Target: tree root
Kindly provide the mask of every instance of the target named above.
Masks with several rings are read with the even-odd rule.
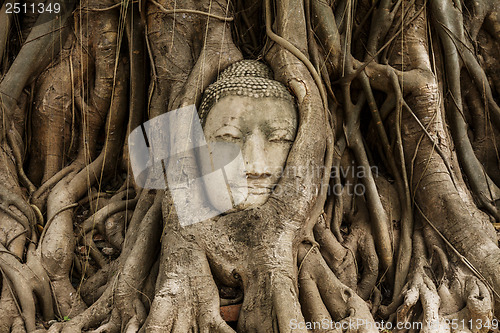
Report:
[[[109,116],[110,122],[108,127],[109,133],[103,151],[99,157],[85,168],[78,172],[74,172],[59,182],[51,192],[47,204],[47,215],[50,219],[54,216],[51,225],[47,227],[44,239],[41,240],[38,250],[41,254],[43,264],[52,281],[56,298],[60,303],[61,312],[64,316],[77,313],[84,310],[85,306],[70,283],[68,275],[73,259],[72,253],[74,249],[73,234],[72,212],[67,210],[55,215],[60,209],[76,202],[86,191],[89,179],[91,185],[110,170],[115,162],[118,152],[118,147],[122,141],[121,137],[122,133],[121,127],[125,116],[125,92],[126,87],[122,81],[117,81],[115,92],[116,96],[111,104]],[[120,62],[117,73],[119,78],[126,74],[124,70],[124,64]]]
[[[234,332],[222,319],[219,312],[219,300],[217,287],[213,279],[205,254],[195,244],[183,244],[182,237],[169,232],[164,239],[163,242],[168,244],[172,252],[172,259],[177,258],[177,260],[168,260],[167,267],[161,264],[156,291],[149,316],[140,332],[176,332],[180,333],[198,329],[202,332],[222,332],[227,333]],[[183,263],[189,263],[186,267]]]
[[[374,1],[268,0],[263,14],[263,2],[166,0],[98,4],[95,0],[84,0],[74,16],[75,27],[27,24],[18,34],[3,6],[0,12],[0,69],[1,134],[0,239],[1,298],[0,332],[42,332],[41,325],[51,324],[50,333],[101,332],[236,332],[220,315],[221,296],[227,289],[238,291],[242,301],[236,330],[244,332],[284,332],[294,323],[329,322],[329,332],[341,332],[335,324],[356,323],[349,331],[376,332],[375,317],[389,318],[390,322],[423,322],[422,332],[486,332],[486,324],[493,319],[494,297],[500,292],[498,236],[485,213],[476,208],[471,195],[494,217],[498,218],[497,136],[500,119],[498,74],[492,56],[499,45],[500,8],[494,0],[475,1],[430,0],[431,16],[424,0]],[[205,89],[223,69],[244,56],[267,60],[276,77],[297,96],[300,126],[279,185],[287,190],[272,193],[267,202],[258,208],[225,214],[187,227],[179,226],[169,192],[142,191],[123,175],[130,165],[124,138],[126,111],[130,111],[127,133],[144,121],[173,109],[198,103]],[[328,179],[331,165],[341,169],[352,153],[366,175]],[[364,196],[346,195],[347,181],[359,182],[367,191]],[[324,192],[327,182],[344,189],[344,194],[328,197]],[[35,251],[37,231],[32,207],[37,207],[38,229],[47,221]],[[447,118],[443,114],[442,94],[448,96]],[[127,45],[130,64],[123,61],[122,45]],[[137,192],[136,198],[122,198],[132,186]],[[371,173],[373,165],[381,166],[382,178]],[[21,134],[6,137],[4,131],[14,128]],[[149,53],[152,76],[149,81],[146,48]],[[123,183],[115,196],[101,194],[119,187]],[[323,170],[318,173],[303,169],[304,165]],[[476,86],[461,98],[469,82]],[[448,134],[446,120],[450,120],[453,141]],[[52,51],[55,47],[61,55],[55,62]],[[34,171],[24,175],[24,162]],[[64,9],[63,21],[72,14]],[[436,30],[443,48],[437,47]],[[309,332],[307,327],[297,327],[299,332]],[[37,322],[39,311],[45,321]],[[80,253],[74,251],[78,241]]]
[[[357,212],[354,216],[348,217],[351,223],[351,232],[345,239],[343,243],[338,242],[333,236],[322,220],[318,221],[315,230],[315,237],[320,245],[320,251],[325,261],[339,280],[347,286],[351,288],[364,300],[368,300],[374,289],[377,281],[379,270],[378,271],[379,262],[371,232],[369,223],[369,216],[365,204],[362,200],[357,199],[358,205]],[[360,278],[358,270],[362,271]]]
[[[393,312],[397,306],[396,320],[400,323],[411,322],[420,322],[422,326],[421,332],[487,332],[491,326],[493,311],[493,299],[486,285],[470,273],[468,269],[460,265],[448,266],[446,257],[439,247],[433,247],[443,254],[438,256],[443,272],[441,279],[437,283],[430,273],[430,263],[427,258],[425,244],[435,237],[428,238],[425,242],[420,229],[414,233],[414,262],[409,281],[405,286],[401,295],[396,301],[387,307],[381,306],[380,312],[383,316]],[[416,306],[419,301],[421,308]]]
[[[343,284],[332,272],[325,262],[317,249],[303,245],[299,247],[298,257],[299,262],[303,262],[299,276],[299,291],[302,307],[306,320],[310,322],[325,322],[329,323],[329,327],[337,327],[330,322],[339,322],[341,327],[343,323],[352,322],[357,323],[350,332],[378,332],[374,324],[374,320],[367,305],[362,298],[357,295],[355,291]]]
[[[138,233],[142,236],[136,240],[132,250],[124,262],[124,266],[120,273],[115,290],[116,305],[121,317],[122,325],[125,329],[134,327],[136,332],[142,325],[147,317],[146,312],[140,298],[141,285],[145,281],[154,262],[153,258],[157,252],[157,245],[160,241],[161,229],[161,203],[163,199],[161,191],[157,195],[153,204],[142,221]]]
[[[8,282],[19,301],[19,305],[21,309],[24,323],[28,332],[34,331],[36,327],[35,322],[35,315],[36,315],[34,294],[36,295],[42,310],[45,320],[49,320],[54,318],[50,281],[44,269],[41,265],[39,256],[34,250],[33,244],[28,251],[28,256],[25,264],[20,262],[9,252],[2,246],[0,249],[0,267],[2,271],[4,279],[8,279]]]

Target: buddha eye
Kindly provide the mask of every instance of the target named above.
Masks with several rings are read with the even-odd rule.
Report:
[[[279,129],[274,131],[269,135],[268,139],[270,142],[281,143],[289,143],[293,142],[293,138],[292,134],[288,131],[283,129]]]
[[[217,135],[216,137],[217,139],[230,140],[236,140],[240,139],[240,137],[229,133],[224,133],[226,134]]]
[[[242,134],[240,130],[235,127],[231,126],[224,126],[216,132],[214,137],[219,140],[227,141],[231,141],[240,140],[242,136]]]

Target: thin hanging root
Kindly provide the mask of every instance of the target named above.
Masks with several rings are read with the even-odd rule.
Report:
[[[36,188],[31,182],[26,175],[23,168],[23,163],[22,154],[18,144],[19,140],[16,140],[15,135],[18,134],[16,130],[15,134],[12,129],[7,132],[7,138],[9,145],[11,148],[15,159],[16,169],[18,173],[19,178],[22,184],[27,188],[30,195],[35,192]]]
[[[425,220],[439,236],[451,249],[457,256],[473,273],[477,277],[493,292],[498,299],[500,299],[500,294],[496,291],[494,287],[469,260],[456,249],[448,240],[425,215],[417,204],[415,204],[418,210]]]
[[[335,22],[335,18],[331,8],[327,4],[322,1],[316,0],[311,0],[311,16],[315,27],[315,31],[318,35],[318,39],[324,43],[324,47],[327,52],[326,58],[332,63],[334,73],[339,73],[341,57],[342,52],[340,43],[340,37],[337,26]]]
[[[457,190],[457,182],[455,174],[452,170],[452,169],[449,163],[448,159],[440,147],[428,131],[426,127],[424,126],[420,120],[415,114],[403,98],[403,104],[405,108],[412,116],[432,143],[434,148],[443,161],[449,173],[455,187]]]
[[[43,215],[39,208],[35,205],[31,204],[30,205],[34,212],[36,217],[36,221],[38,225],[43,226],[44,224],[44,220]]]
[[[384,270],[388,270],[389,276],[391,279],[393,267],[393,252],[391,238],[389,231],[389,224],[387,215],[382,205],[369,163],[359,126],[360,106],[364,104],[364,94],[361,95],[358,103],[355,108],[351,101],[349,89],[350,84],[343,85],[343,90],[345,102],[348,106],[345,110],[346,116],[346,124],[344,130],[348,146],[352,149],[359,165],[366,171],[367,177],[363,178],[363,182],[366,188],[366,192],[367,204],[371,207],[370,212],[373,225],[372,229],[375,234],[375,240],[377,248]]]
[[[187,9],[177,8],[173,10],[168,10],[160,4],[157,2],[153,0],[150,1],[155,5],[163,12],[167,14],[186,13],[201,15],[207,16],[208,17],[217,19],[223,21],[229,22],[234,20],[234,18],[232,17],[224,17],[206,12],[204,12],[197,10]]]
[[[325,113],[328,108],[327,96],[320,76],[316,70],[313,65],[305,55],[295,46],[285,39],[277,35],[272,31],[271,24],[271,7],[270,0],[265,0],[266,14],[266,33],[270,39],[278,44],[291,53],[304,63],[314,80],[317,86],[321,96],[325,110]]]
[[[266,33],[269,38],[291,53],[300,60],[306,66],[315,82],[320,94],[323,104],[323,108],[325,119],[327,123],[326,128],[326,140],[325,165],[324,173],[321,180],[319,197],[316,199],[315,203],[302,231],[304,240],[312,244],[317,244],[314,239],[313,230],[314,226],[323,212],[324,204],[325,204],[330,177],[330,173],[333,162],[333,148],[334,144],[332,119],[328,113],[328,102],[326,93],[320,76],[308,58],[295,46],[285,39],[277,35],[272,31],[271,24],[271,7],[270,0],[265,0]],[[296,93],[299,101],[305,97]]]
[[[461,4],[446,0],[434,0],[429,3],[431,3],[431,8],[435,13],[435,26],[438,31],[441,42],[447,55],[447,59],[445,63],[446,73],[452,102],[450,111],[451,127],[459,159],[466,175],[473,192],[482,206],[496,219],[500,221],[500,212],[494,205],[494,201],[500,198],[500,189],[490,178],[486,173],[482,165],[476,157],[467,133],[467,125],[463,111],[462,97],[460,77],[461,66],[459,55],[462,55],[462,59],[470,66],[469,71],[473,77],[480,75],[473,72],[474,68],[479,67],[478,63],[471,64],[469,53],[463,50],[463,45],[457,44],[456,37],[459,44],[464,39],[463,22],[463,18],[460,12],[461,8]],[[483,80],[482,85],[484,86],[487,80]],[[498,119],[500,122],[500,115]]]
[[[137,127],[142,123],[143,112],[147,109],[147,95],[148,67],[146,55],[146,43],[147,35],[140,15],[138,6],[134,5],[127,13],[126,24],[126,28],[129,51],[130,67],[130,88],[129,113],[125,143],[123,148],[122,167],[129,175],[131,168],[128,141],[128,137],[131,131]],[[132,177],[128,179],[123,185],[138,188]],[[154,63],[151,63],[152,70],[154,70]]]
[[[403,98],[402,93],[397,76],[393,71],[391,76],[397,98],[396,119],[396,134],[398,150],[400,159],[401,171],[403,182],[400,186],[404,188],[404,192],[402,188],[401,189],[400,197],[404,197],[402,205],[402,216],[401,220],[402,226],[398,256],[398,264],[396,269],[395,284],[393,295],[399,294],[406,280],[410,266],[412,247],[412,238],[414,223],[412,204],[412,200],[410,192],[410,187],[408,179],[407,171],[405,167],[406,163],[404,155],[403,142],[401,132],[402,106]]]
[[[326,221],[330,223],[330,228],[332,232],[335,236],[339,242],[343,242],[343,237],[340,231],[340,227],[342,222],[344,209],[343,194],[343,188],[340,194],[334,191],[335,199],[335,205],[332,219]],[[340,166],[341,160],[347,145],[345,136],[341,136],[337,141],[334,148],[334,164],[331,166],[336,170],[340,170]],[[334,183],[333,188],[341,188],[341,181],[339,172],[335,172],[333,181]]]
[[[383,269],[387,272],[390,280],[393,278],[393,251],[391,237],[389,230],[389,223],[387,215],[382,205],[369,163],[360,129],[360,118],[361,108],[366,101],[366,95],[361,92],[356,105],[353,104],[351,96],[351,80],[356,77],[357,73],[353,69],[353,59],[349,56],[345,58],[344,68],[346,80],[342,79],[342,91],[344,98],[344,112],[345,116],[344,127],[344,133],[348,147],[352,149],[359,165],[365,170],[367,177],[363,177],[363,183],[366,188],[365,196],[369,207],[372,221],[372,229],[375,235],[375,241]],[[345,52],[350,52],[351,48],[351,33],[347,32]],[[351,10],[348,10],[347,24],[352,24]]]
[[[403,286],[407,276],[410,264],[411,252],[411,237],[413,230],[413,215],[412,213],[410,192],[405,169],[399,170],[396,160],[381,118],[368,77],[365,72],[360,72],[360,79],[367,99],[368,105],[371,109],[374,122],[385,153],[385,157],[389,164],[390,170],[396,181],[396,186],[400,199],[400,203],[402,210],[402,217],[401,221],[402,229],[397,258],[398,258],[398,265],[396,266],[394,290],[394,295],[398,294]],[[401,159],[401,165],[405,165],[402,151],[399,121],[401,112],[401,106],[400,102],[402,98],[399,83],[397,83],[397,76],[392,72],[391,78],[398,84],[394,87],[398,100],[397,104],[396,135],[398,139],[398,146]]]
[[[464,64],[479,91],[482,91],[485,102],[491,108],[487,111],[491,112],[492,117],[496,126],[500,131],[500,108],[494,99],[489,81],[483,69],[480,65],[474,53],[463,41],[463,32],[459,33],[449,25],[440,22],[440,25],[446,34],[448,39],[452,41]],[[458,22],[463,20],[457,18]],[[449,12],[453,15],[452,11]]]

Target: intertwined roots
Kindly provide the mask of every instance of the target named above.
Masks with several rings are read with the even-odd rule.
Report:
[[[0,263],[1,274],[0,332],[51,331],[137,332],[260,332],[307,331],[306,322],[326,322],[339,331],[349,322],[359,322],[350,331],[375,332],[381,323],[423,323],[417,330],[428,332],[485,332],[497,322],[493,320],[500,289],[500,253],[493,223],[499,222],[500,176],[498,144],[500,123],[498,53],[500,49],[500,6],[498,1],[407,0],[393,1],[310,0],[220,1],[144,1],[139,3],[86,0],[62,5],[60,14],[51,21],[33,14],[9,15],[6,1],[0,12],[0,106],[2,112],[0,150]],[[244,58],[264,60],[272,69],[275,77],[293,93],[299,110],[299,129],[285,167],[299,172],[283,174],[278,191],[261,207],[220,216],[186,227],[180,227],[168,189],[157,191],[139,188],[131,174],[126,135],[144,122],[168,111],[199,103],[203,92],[224,68]],[[237,322],[227,323],[221,315],[220,305],[241,303]]]

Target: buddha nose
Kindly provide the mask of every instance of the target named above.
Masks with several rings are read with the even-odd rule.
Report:
[[[252,179],[261,178],[266,178],[272,176],[268,167],[267,158],[264,135],[260,133],[256,133],[249,136],[243,147],[243,155],[245,162],[245,168],[247,177]]]

